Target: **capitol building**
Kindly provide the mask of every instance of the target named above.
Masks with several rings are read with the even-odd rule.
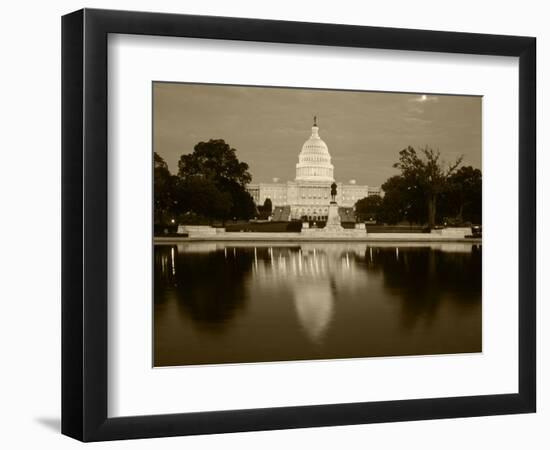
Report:
[[[249,184],[247,189],[257,205],[262,205],[268,197],[273,204],[274,220],[285,220],[300,219],[318,221],[326,220],[331,199],[331,184],[335,182],[334,175],[334,169],[328,147],[320,137],[316,119],[315,117],[310,138],[303,144],[296,166],[296,175],[295,180],[280,184],[276,178],[273,183]],[[370,195],[380,195],[380,188],[356,184],[354,179],[346,183],[336,182],[337,186],[336,202],[340,208],[340,214],[351,216],[356,202],[361,199]]]

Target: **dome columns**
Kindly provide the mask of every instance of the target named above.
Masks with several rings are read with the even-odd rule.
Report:
[[[333,171],[334,171],[327,145],[319,136],[319,128],[317,125],[317,120],[315,115],[310,138],[303,144],[299,157],[299,161],[296,166],[296,181],[311,181],[330,182],[334,181]]]

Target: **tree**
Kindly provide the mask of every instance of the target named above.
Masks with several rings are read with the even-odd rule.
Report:
[[[272,213],[273,208],[271,199],[267,198],[266,198],[263,205],[260,205],[257,207],[259,215],[259,218],[264,220],[268,218]]]
[[[372,195],[361,199],[356,202],[355,207],[356,214],[360,221],[368,220],[378,220],[378,219],[382,205],[382,198],[378,195]]]
[[[462,161],[463,157],[457,158],[455,162],[451,164],[446,168],[443,167],[444,163],[440,159],[440,152],[427,147],[420,150],[422,156],[419,156],[414,148],[410,146],[405,149],[401,150],[399,154],[399,161],[393,166],[401,170],[401,174],[409,186],[413,186],[423,192],[427,208],[428,224],[431,228],[435,225],[437,209],[437,200],[439,195],[445,191],[449,177],[454,173]]]
[[[199,177],[189,177],[184,180],[179,179],[177,190],[177,213],[184,214],[190,213],[212,219],[226,220],[230,215],[233,204],[231,196],[229,193],[221,191],[212,181]]]
[[[389,224],[395,224],[405,219],[406,217],[406,206],[407,202],[405,196],[407,192],[403,177],[399,176],[395,176],[388,179],[382,186],[384,193],[384,195],[379,216],[380,220]]]
[[[248,164],[239,161],[236,155],[236,150],[220,139],[212,139],[207,142],[200,142],[196,144],[192,153],[182,155],[178,163],[178,175],[184,179],[191,176],[199,176],[213,181],[217,184],[224,181],[233,181],[244,187],[251,181],[252,177],[248,171],[249,167]]]
[[[425,223],[426,209],[424,195],[418,185],[411,183],[404,177],[400,175],[396,175],[389,178],[382,186],[382,190],[384,191],[384,195],[379,213],[379,220],[391,224],[395,224],[402,221],[406,221],[410,223]]]
[[[448,204],[448,216],[453,215],[457,222],[467,221],[477,223],[481,223],[482,206],[482,175],[480,170],[471,166],[461,167],[461,168],[450,176],[448,180],[448,191],[446,195],[446,199]]]
[[[270,216],[272,213],[273,208],[272,206],[272,202],[270,198],[266,198],[263,205],[263,212],[268,216]]]
[[[232,218],[242,220],[248,220],[254,216],[256,212],[256,207],[253,198],[246,190],[246,189],[235,181],[227,180],[227,179],[220,182],[217,186],[220,191],[228,194],[231,200],[231,206],[229,214],[229,218]]]
[[[194,151],[190,154],[182,155],[178,163],[178,175],[181,180],[193,179],[195,184],[197,179],[202,179],[204,183],[211,183],[218,191],[227,195],[229,209],[223,218],[234,218],[248,220],[255,215],[256,209],[253,199],[246,190],[246,186],[252,178],[248,170],[249,167],[247,163],[239,161],[236,155],[236,150],[221,139],[212,139],[207,142],[200,142],[194,146]],[[217,210],[215,218],[220,218],[220,210]],[[209,189],[210,193],[214,195],[214,191]]]
[[[171,175],[167,165],[163,158],[155,152],[154,155],[154,223],[161,224],[167,223],[174,214],[174,206],[177,201],[176,194],[176,188],[177,178]]]

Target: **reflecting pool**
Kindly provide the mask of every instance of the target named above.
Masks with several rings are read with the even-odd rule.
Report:
[[[188,243],[154,246],[154,366],[233,363],[477,352],[481,352],[481,245],[468,243],[418,244],[320,243]]]

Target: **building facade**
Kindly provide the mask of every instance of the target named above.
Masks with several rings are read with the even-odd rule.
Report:
[[[314,119],[311,136],[303,145],[296,166],[296,180],[280,183],[275,179],[273,183],[266,183],[250,184],[247,189],[257,205],[262,205],[269,197],[274,207],[289,209],[290,219],[326,220],[330,200],[331,185],[334,181],[334,169],[328,147],[319,135],[319,127]],[[336,201],[340,207],[353,208],[358,200],[371,195],[380,195],[380,188],[356,184],[353,179],[348,183],[337,182],[337,192]]]

